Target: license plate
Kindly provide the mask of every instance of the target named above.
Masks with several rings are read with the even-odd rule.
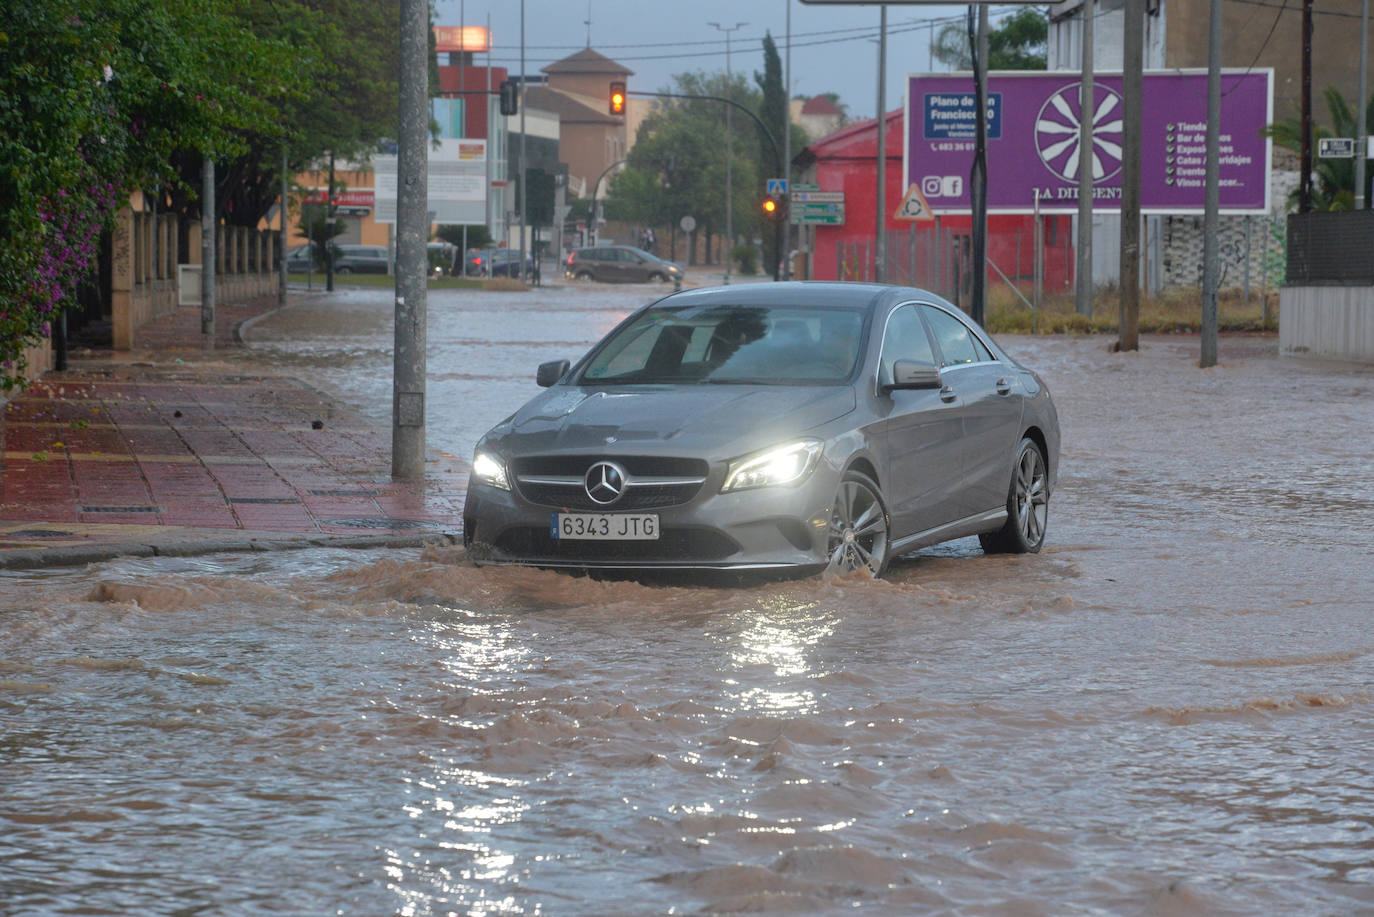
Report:
[[[657,514],[585,514],[553,513],[551,517],[551,538],[558,539],[608,540],[659,540],[659,520]]]

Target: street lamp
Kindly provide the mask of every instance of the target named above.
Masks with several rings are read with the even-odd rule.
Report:
[[[727,242],[725,280],[728,284],[732,266],[732,257],[731,250],[734,242],[732,222],[732,157],[731,116],[729,106],[726,110],[726,232]],[[731,57],[731,33],[748,24],[747,22],[738,22],[732,27],[724,27],[715,21],[707,24],[726,34],[727,52],[727,90],[732,84]]]

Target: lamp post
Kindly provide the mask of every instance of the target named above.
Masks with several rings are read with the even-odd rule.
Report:
[[[730,108],[726,109],[726,234],[727,240],[725,280],[728,284],[732,266],[733,227],[732,222],[732,141]],[[724,27],[715,21],[707,23],[725,34],[727,46],[727,89],[732,83],[731,56],[731,33],[748,24],[747,22],[738,22],[732,27]]]

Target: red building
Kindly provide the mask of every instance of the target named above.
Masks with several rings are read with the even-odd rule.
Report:
[[[872,280],[875,276],[877,226],[876,197],[877,119],[871,119],[845,128],[811,143],[797,158],[800,174],[794,173],[794,184],[817,184],[821,191],[844,192],[844,224],[802,226],[799,248],[810,252],[808,277],[819,280]],[[884,228],[887,234],[886,282],[923,286],[957,302],[967,302],[970,286],[972,218],[966,214],[941,215],[936,223],[918,223],[892,219],[908,190],[902,174],[905,127],[902,110],[888,113],[886,126]],[[1030,215],[991,215],[988,222],[989,287],[1003,282],[998,270],[1028,292],[1035,276],[1035,218]],[[1071,287],[1073,264],[1072,216],[1064,215],[1040,216],[1044,249],[1044,292],[1057,292]]]

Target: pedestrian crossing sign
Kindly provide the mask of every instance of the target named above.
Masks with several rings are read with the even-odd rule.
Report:
[[[788,191],[788,184],[786,180],[781,178],[770,178],[766,180],[766,194],[769,196],[777,196],[781,197],[786,195]]]
[[[900,205],[894,215],[894,219],[918,222],[933,221],[935,217],[918,184],[911,184],[907,190]]]

